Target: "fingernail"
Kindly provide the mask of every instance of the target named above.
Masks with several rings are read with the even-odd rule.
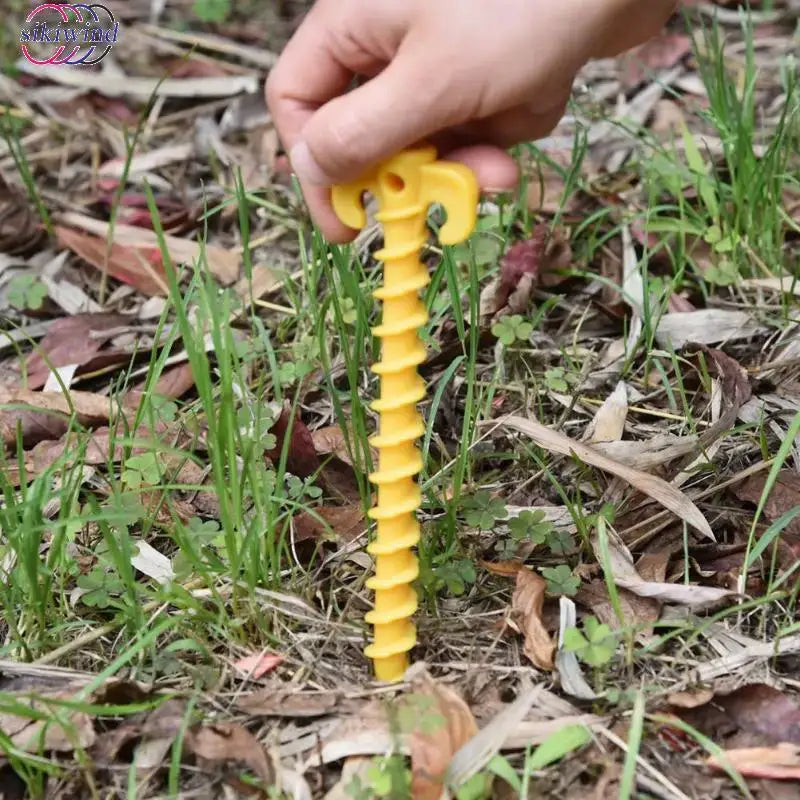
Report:
[[[292,168],[300,181],[309,185],[324,186],[330,186],[332,182],[319,165],[312,154],[308,146],[304,141],[300,141],[290,150],[290,159]]]

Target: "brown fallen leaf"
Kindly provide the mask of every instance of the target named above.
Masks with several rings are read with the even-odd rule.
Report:
[[[684,34],[672,33],[665,30],[629,52],[622,59],[622,70],[621,79],[623,86],[627,89],[633,88],[645,80],[649,80],[654,77],[653,73],[673,67],[682,59],[691,52],[691,40]]]
[[[120,754],[123,749],[128,750],[128,745],[136,740],[166,739],[171,741],[175,738],[184,723],[187,707],[186,702],[178,699],[170,699],[161,704],[143,719],[137,716],[125,721],[99,738],[93,751],[93,755],[99,762],[109,762],[123,760]]]
[[[627,388],[624,382],[620,381],[614,390],[606,399],[596,413],[588,429],[590,433],[589,441],[593,443],[602,442],[618,441],[622,439],[628,412]]]
[[[338,541],[350,543],[355,540],[366,530],[367,524],[363,508],[353,505],[348,506],[322,506],[314,509],[314,514],[305,511],[293,516],[296,542],[309,541],[320,541],[330,537],[328,528],[332,529]]]
[[[516,587],[512,596],[511,606],[512,616],[524,636],[524,653],[532,663],[540,669],[552,672],[554,665],[555,643],[544,626],[542,619],[542,612],[547,584],[545,580],[526,566],[516,573]]]
[[[352,431],[346,438],[341,426],[335,425],[315,430],[311,434],[317,454],[323,458],[319,484],[327,493],[343,502],[346,507],[353,508],[360,505],[361,497],[358,479],[359,472],[368,468],[360,443],[356,443]],[[377,467],[379,454],[376,448],[369,445],[371,468]],[[344,517],[340,516],[335,526],[331,519],[332,528],[339,526],[346,530],[352,527]],[[355,465],[347,446],[347,440],[356,450],[354,456],[361,464]],[[352,516],[353,525],[359,526],[355,516]],[[356,530],[355,535],[359,534],[362,530]],[[349,541],[348,534],[344,538]]]
[[[675,692],[668,695],[666,700],[673,708],[695,708],[706,704],[713,698],[715,693],[713,689],[709,688],[702,688],[689,691]]]
[[[776,481],[764,505],[763,514],[769,522],[773,522],[788,512],[800,505],[800,475],[792,469],[784,469],[779,472]],[[732,490],[739,499],[753,504],[757,506],[764,492],[767,478],[767,474],[756,474],[733,486]],[[800,545],[800,516],[797,516],[786,525],[781,535],[785,539],[791,539],[793,544]]]
[[[632,468],[618,462],[600,453],[596,449],[574,440],[535,421],[515,416],[508,416],[500,423],[528,436],[543,448],[560,454],[577,458],[592,466],[615,475],[658,502],[671,511],[709,539],[716,539],[707,521],[695,504],[683,493],[656,476]]]
[[[618,588],[618,598],[623,619],[621,623],[611,601],[605,581],[597,579],[582,584],[574,598],[575,602],[582,606],[601,622],[606,624],[613,630],[619,630],[624,627],[630,627],[637,630],[645,637],[651,635],[653,625],[660,617],[662,604],[655,599],[640,597],[625,588]]]
[[[351,431],[346,440],[344,431],[338,424],[314,430],[311,435],[317,454],[321,456],[328,455],[333,455],[349,466],[356,468],[347,446],[347,440],[353,446],[358,447]],[[378,451],[370,445],[370,453],[373,465],[378,463]],[[357,456],[363,460],[363,453],[357,452]]]
[[[71,692],[43,692],[35,694],[16,694],[13,699],[18,707],[17,713],[0,711],[0,729],[15,747],[23,752],[36,753],[42,751],[71,752],[76,749],[84,749],[93,745],[96,739],[93,721],[88,713],[69,709],[62,703],[74,699]],[[30,709],[30,717],[21,710],[24,706]]]
[[[60,246],[71,250],[97,269],[126,284],[130,285],[147,296],[168,295],[169,291],[162,263],[161,251],[155,246],[140,248],[115,242],[109,250],[105,239],[61,226],[56,226],[55,230]]]
[[[610,568],[615,583],[618,587],[626,589],[643,598],[652,598],[662,602],[679,604],[697,608],[715,604],[721,600],[734,595],[735,592],[724,588],[701,586],[690,584],[645,580],[638,572],[633,562],[632,555],[620,537],[613,531],[609,529],[607,533]],[[592,546],[599,561],[602,556],[599,539],[595,535],[592,539]]]
[[[268,652],[259,652],[242,658],[237,660],[233,663],[233,667],[244,676],[257,680],[280,665],[284,659],[282,655]]]
[[[505,254],[501,262],[499,278],[487,285],[481,293],[480,304],[480,316],[495,317],[508,305],[512,293],[516,294],[514,306],[521,307],[527,304],[534,286],[538,281],[541,264],[544,257],[547,239],[548,227],[543,224],[535,228],[530,238],[512,245]]]
[[[352,800],[353,794],[352,785],[369,786],[374,765],[373,759],[361,756],[348,758],[344,762],[340,775],[335,785],[324,795],[323,800]]]
[[[153,229],[153,218],[149,209],[147,195],[141,192],[124,191],[120,196],[118,192],[120,183],[106,178],[97,199],[97,203],[110,216],[113,209],[117,208],[116,224]],[[160,224],[165,232],[176,234],[193,228],[202,209],[197,203],[194,207],[187,206],[179,197],[157,194],[154,198]]]
[[[120,314],[102,313],[86,313],[61,318],[54,321],[43,339],[28,359],[26,365],[28,389],[38,389],[45,385],[52,368],[57,368],[72,365],[82,366],[89,362],[101,349],[106,342],[114,335],[113,331],[128,322],[128,318]]]
[[[680,136],[681,132],[687,124],[686,113],[683,106],[674,100],[664,98],[656,104],[649,127],[650,131],[658,137],[673,138]],[[694,310],[692,307],[674,310]]]
[[[737,733],[737,744],[774,744],[785,742],[800,745],[800,701],[786,693],[765,684],[748,684],[728,693],[716,693],[708,703],[680,712],[680,716],[703,733],[719,742],[721,738],[732,733]]]
[[[23,445],[29,448],[41,440],[58,438],[67,430],[69,418],[74,414],[79,424],[90,429],[105,425],[119,414],[119,407],[111,398],[89,392],[71,391],[66,395],[61,392],[34,392],[26,390],[10,390],[0,386],[0,437],[6,447],[13,446],[17,439],[17,425],[21,425]]]
[[[190,362],[186,362],[174,366],[164,371],[151,391],[155,394],[175,400],[179,399],[195,386],[195,382]],[[136,390],[141,391],[147,382],[143,382]]]
[[[172,261],[176,264],[192,264],[198,261],[204,256],[210,273],[221,283],[226,286],[232,284],[239,276],[241,258],[239,254],[231,250],[207,243],[203,245],[192,240],[166,234],[165,242]],[[120,245],[145,251],[158,250],[160,259],[160,248],[158,238],[154,231],[129,225],[117,224],[114,228],[114,243]],[[58,216],[58,221],[99,237],[105,245],[109,232],[109,223],[74,212],[68,212]]]
[[[707,759],[707,764],[713,768],[722,771],[728,766],[732,766],[738,773],[745,777],[800,781],[800,749],[797,745],[786,743],[781,743],[772,747],[737,748],[723,751],[721,756],[712,756]]]
[[[572,251],[567,235],[558,229],[551,233],[549,225],[541,224],[535,227],[530,238],[516,243],[509,248],[501,261],[499,277],[485,287],[481,293],[480,304],[480,317],[497,317],[504,313],[526,313],[533,290],[537,285],[554,286],[562,282],[563,278],[559,273],[569,268],[572,262]]]
[[[480,561],[478,564],[492,574],[502,577],[515,577],[524,567],[523,563],[519,561],[508,561],[494,562]]]
[[[285,441],[290,432],[291,437],[287,447],[286,470],[296,476],[304,479],[316,473],[320,467],[320,463],[312,435],[297,413],[289,432],[291,418],[291,405],[286,402],[280,416],[273,426],[270,431],[276,438],[276,445],[272,450],[266,451],[265,455],[277,464],[280,460]]]
[[[226,77],[232,74],[231,70],[227,69],[224,62],[207,60],[203,60],[196,58],[179,57],[167,59],[162,66],[163,70],[172,78]]]
[[[275,167],[279,143],[277,132],[272,124],[264,124],[246,133],[246,141],[242,146],[230,148],[233,163],[237,165],[241,171],[243,186],[250,191],[255,191],[261,189],[269,184],[275,173]]]
[[[53,440],[42,440],[25,453],[25,470],[28,477],[36,477],[63,457],[65,467],[69,468],[78,461],[85,466],[94,466],[121,461],[127,448],[132,455],[153,451],[155,442],[162,444],[170,434],[169,426],[159,423],[154,432],[141,428],[134,434],[127,436],[121,433],[113,435],[108,427],[101,427],[91,431],[70,431],[59,439]],[[18,479],[19,466],[15,463],[9,463],[6,469],[6,477],[13,481]],[[191,483],[188,480],[176,482]],[[3,412],[0,408],[0,420]]]
[[[691,343],[713,344],[736,339],[748,338],[762,331],[760,323],[748,312],[724,309],[709,308],[692,311],[664,314],[658,322],[656,338],[661,347],[671,347],[677,350]]]
[[[437,800],[442,796],[447,769],[454,754],[479,731],[470,709],[461,697],[449,688],[438,683],[426,671],[421,671],[410,680],[413,694],[404,701],[426,722],[410,733],[408,740],[411,754],[412,779],[411,784],[411,796],[416,800]]]
[[[41,243],[45,236],[45,230],[34,209],[23,191],[8,184],[0,173],[0,253],[6,253],[10,255],[20,256],[31,252]]]
[[[752,389],[747,371],[738,361],[717,348],[713,348],[701,345],[698,349],[706,355],[706,363],[709,373],[720,380],[722,387],[722,393],[726,407],[734,407],[737,414],[740,407],[749,401],[752,395]],[[735,414],[727,418],[729,426],[735,422]]]
[[[269,716],[297,718],[311,718],[323,716],[331,713],[339,706],[341,699],[338,693],[330,691],[277,691],[271,687],[240,697],[236,702],[237,708],[253,716]]]
[[[207,770],[216,770],[215,762],[229,762],[245,764],[268,787],[274,784],[275,778],[274,769],[269,760],[263,747],[250,732],[239,724],[222,722],[214,724],[204,724],[187,732],[185,743],[186,749],[199,758],[199,764]],[[203,762],[213,762],[207,765]]]

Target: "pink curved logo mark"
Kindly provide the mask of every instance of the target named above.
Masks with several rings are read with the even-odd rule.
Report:
[[[38,66],[53,65],[79,65],[90,66],[96,64],[106,56],[118,39],[119,25],[113,14],[106,6],[96,3],[44,3],[33,9],[26,18],[26,27],[22,28],[20,38],[22,54],[29,62]],[[35,54],[31,48],[35,43],[36,49]],[[54,14],[56,21],[53,25]]]

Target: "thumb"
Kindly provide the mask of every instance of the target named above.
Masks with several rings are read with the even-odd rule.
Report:
[[[330,101],[317,110],[306,123],[290,153],[291,164],[301,182],[322,186],[356,179],[382,160],[459,121],[454,118],[464,111],[459,108],[458,99],[446,91],[442,79],[435,75],[436,71],[427,69],[427,61],[421,53],[401,53],[378,75],[354,90]]]

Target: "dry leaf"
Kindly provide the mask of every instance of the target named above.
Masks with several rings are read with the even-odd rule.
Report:
[[[359,506],[324,506],[315,508],[313,513],[304,511],[293,516],[293,523],[295,527],[295,542],[310,541],[318,541],[331,537],[325,523],[332,529],[338,540],[344,542],[352,542],[365,532],[367,525],[363,508]],[[316,518],[321,517],[323,522]]]
[[[273,688],[267,688],[241,697],[237,700],[236,706],[246,713],[254,716],[258,715],[297,718],[310,718],[324,716],[335,710],[340,702],[340,696],[337,692],[315,691],[277,691]]]
[[[32,251],[39,245],[45,236],[45,231],[30,202],[23,192],[7,183],[0,173],[0,253],[6,253],[10,255],[23,255]]]
[[[512,597],[512,615],[524,636],[524,653],[538,668],[551,672],[554,667],[555,644],[544,626],[542,619],[542,612],[547,584],[545,580],[526,566],[516,573],[516,587]]]
[[[191,365],[188,361],[163,371],[151,393],[171,399],[179,399],[194,387],[195,383]],[[146,385],[146,380],[139,385],[135,391],[142,391]]]
[[[800,745],[800,702],[786,693],[765,684],[748,684],[728,693],[718,693],[706,704],[681,711],[680,716],[703,733],[718,741],[736,731],[738,744],[774,744],[785,742]]]
[[[338,723],[323,736],[321,742],[316,742],[313,751],[303,765],[303,772],[311,767],[330,763],[354,756],[384,753],[397,744],[397,735],[390,727],[387,717],[385,701],[375,699],[360,706],[356,713],[340,717]]]
[[[701,309],[694,311],[665,314],[660,318],[657,328],[656,339],[661,347],[679,350],[688,343],[711,344],[751,337],[764,329],[749,312],[720,309]]]
[[[265,652],[256,653],[239,659],[233,663],[233,667],[244,676],[253,679],[258,679],[280,665],[284,661],[283,655]]]
[[[528,714],[542,692],[542,685],[533,686],[524,678],[517,697],[513,702],[500,704],[499,710],[493,710],[492,718],[454,754],[447,771],[448,783],[453,786],[461,786],[481,770],[500,751],[510,730],[514,730]]]
[[[564,281],[560,273],[572,265],[572,251],[568,237],[560,230],[550,231],[549,225],[541,224],[535,227],[530,238],[512,245],[505,254],[501,262],[499,278],[487,285],[481,293],[480,306],[480,316],[492,316],[508,313],[524,314],[528,308],[533,290],[537,285],[554,286]]]
[[[45,439],[57,439],[67,430],[69,417],[74,413],[78,423],[85,427],[96,427],[106,424],[115,417],[119,409],[111,398],[88,392],[71,391],[66,395],[62,392],[35,392],[24,390],[11,391],[0,386],[0,436],[5,446],[13,446],[17,437],[17,424],[21,424],[23,444],[27,447]]]
[[[316,473],[320,465],[313,439],[308,429],[301,419],[298,412],[291,427],[291,439],[288,444],[286,463],[286,470],[296,476],[304,479]],[[276,463],[280,460],[291,419],[291,406],[287,401],[284,405],[280,416],[273,426],[270,431],[276,438],[276,446],[271,450],[265,452],[266,456]]]
[[[565,184],[563,176],[554,170],[543,170],[541,175],[533,175],[530,180],[527,191],[527,206],[532,211],[553,214],[557,213],[562,207],[562,201],[565,188]]]
[[[88,263],[117,280],[132,286],[147,296],[162,295],[166,296],[169,290],[164,272],[160,250],[152,245],[144,248],[139,248],[115,242],[109,250],[105,239],[60,226],[56,226],[55,230],[60,245],[74,252]]]
[[[131,565],[147,576],[162,584],[166,583],[175,577],[171,560],[166,556],[158,551],[144,540],[133,540],[138,551],[131,559]],[[157,502],[162,502],[160,497]]]
[[[69,70],[53,71],[45,65],[37,65],[22,59],[18,65],[23,72],[39,77],[46,81],[51,81],[68,86],[77,87],[109,97],[116,97],[126,95],[138,97],[145,101],[154,96],[187,98],[218,97],[230,97],[242,93],[254,93],[258,91],[258,77],[254,75],[231,75],[224,77],[214,77],[171,79],[125,76],[121,78],[117,74],[85,70]]]
[[[0,712],[0,729],[15,747],[23,752],[36,753],[42,751],[71,752],[76,749],[84,749],[94,744],[96,737],[92,719],[87,713],[68,709],[59,701],[68,701],[73,699],[72,693],[44,693],[32,695],[15,694],[14,699],[19,706],[28,706],[31,710],[31,716],[25,716],[21,713]],[[44,719],[31,718],[43,715]]]
[[[564,650],[564,642],[566,631],[577,626],[577,609],[575,603],[569,598],[562,595],[559,599],[559,624],[558,647],[555,659],[556,668],[562,690],[570,696],[586,700],[594,700],[597,696],[596,692],[588,685],[582,671],[576,653]]]
[[[601,622],[607,624],[613,631],[629,626],[638,630],[643,636],[651,635],[653,624],[658,621],[661,613],[661,603],[654,599],[640,597],[626,589],[618,588],[619,602],[623,620],[620,621],[611,601],[605,581],[597,579],[581,585],[575,597],[575,601],[596,617]]]
[[[796,744],[782,743],[772,747],[763,747],[741,748],[725,750],[721,756],[710,756],[707,761],[708,765],[718,770],[725,770],[726,766],[730,765],[740,774],[745,777],[800,781],[800,748]]]
[[[523,563],[519,561],[508,561],[494,562],[480,561],[479,565],[484,568],[492,574],[502,577],[515,577],[524,567]]]
[[[429,733],[425,725],[411,732],[408,739],[411,755],[412,776],[411,795],[415,800],[437,800],[442,796],[444,779],[453,755],[478,732],[477,725],[469,708],[462,698],[452,690],[438,683],[426,672],[422,671],[412,679],[413,696],[406,700],[410,703],[417,703],[422,697],[431,699],[432,707],[426,706],[419,711],[422,716],[430,716],[430,727],[437,726]],[[434,717],[434,713],[441,718],[441,725]]]
[[[210,273],[224,285],[230,285],[239,277],[240,254],[209,243],[203,244],[187,239],[168,234],[164,236],[166,247],[174,264],[192,264],[200,261],[203,253]],[[114,226],[114,244],[149,251],[158,251],[159,259],[157,263],[161,265],[159,240],[154,231],[133,226],[118,224]],[[66,224],[80,228],[100,238],[103,242],[104,248],[109,232],[109,223],[73,212],[69,212],[59,215],[58,220]]]
[[[713,698],[715,693],[713,689],[707,688],[688,691],[670,693],[667,697],[667,702],[675,708],[689,709],[698,707],[706,704]]]
[[[83,366],[91,360],[114,334],[114,330],[127,323],[129,318],[119,314],[89,313],[55,319],[38,346],[27,360],[26,368],[28,388],[39,389],[44,385],[52,369],[72,365]]]
[[[142,721],[141,718],[132,718],[123,722],[112,730],[106,732],[98,741],[93,755],[99,762],[110,762],[120,759],[120,752],[135,740],[150,741],[173,740],[183,725],[186,713],[186,702],[178,699],[170,699],[160,705]]]
[[[667,138],[678,137],[687,124],[686,115],[681,104],[673,100],[664,98],[656,104],[649,128],[651,132],[657,136]],[[675,310],[694,310],[689,303],[689,307]]]
[[[205,725],[187,732],[185,743],[188,751],[193,753],[202,760],[210,762],[232,762],[245,764],[267,786],[271,786],[275,778],[273,769],[263,747],[253,735],[243,727],[235,723],[219,723],[211,725]],[[217,770],[216,766],[208,765],[208,769]]]
[[[613,391],[598,410],[590,426],[591,434],[590,439],[591,443],[616,441],[621,440],[624,433],[624,429],[628,411],[627,387],[621,380]]]
[[[66,452],[65,466],[70,467],[79,457],[81,465],[92,466],[121,461],[126,447],[130,447],[131,454],[139,454],[143,452],[152,452],[157,442],[163,443],[170,429],[165,425],[159,424],[154,432],[141,428],[129,438],[121,434],[112,435],[106,426],[88,433],[81,431],[71,431],[60,439],[39,441],[34,447],[25,453],[25,463],[26,473],[30,478],[38,475],[58,461]],[[18,467],[14,464],[8,464],[7,477],[12,480],[18,477]],[[0,408],[0,426],[2,423],[2,408]],[[180,481],[187,484],[191,481]]]
[[[358,467],[353,462],[347,447],[347,440],[354,447],[358,448],[356,453],[357,457],[361,457],[360,448],[355,441],[352,430],[346,439],[341,426],[335,425],[318,429],[310,433],[318,455],[334,455],[346,464],[352,467]],[[378,464],[378,452],[375,448],[370,446],[372,464]]]
[[[630,89],[646,80],[654,78],[654,73],[673,67],[682,59],[691,52],[691,40],[685,34],[671,33],[665,30],[643,44],[635,48],[622,57],[622,72],[621,79],[624,88]]]
[[[598,442],[592,445],[594,450],[620,463],[632,468],[645,471],[657,466],[665,465],[676,459],[695,453],[700,447],[700,437],[696,435],[677,436],[670,434],[656,434],[647,440]]]
[[[503,419],[503,424],[528,436],[543,448],[563,455],[574,456],[592,466],[617,476],[670,510],[705,536],[713,540],[715,538],[708,523],[700,511],[687,496],[658,477],[636,470],[607,457],[590,447],[574,440],[537,422],[520,417],[510,416]]]
[[[756,288],[763,289],[790,294],[800,297],[800,281],[794,276],[788,275],[765,278],[752,278],[743,280],[741,284],[743,288]]]
[[[352,800],[353,796],[352,788],[354,781],[358,781],[359,786],[370,786],[371,774],[374,767],[373,759],[361,756],[347,758],[344,762],[339,778],[336,783],[324,796],[323,800]]]
[[[499,279],[487,286],[481,294],[481,316],[493,316],[506,307],[513,292],[517,294],[513,303],[519,310],[523,306],[527,306],[533,286],[537,282],[542,260],[544,256],[547,239],[548,227],[542,224],[536,227],[529,239],[516,243],[509,248],[501,261]]]
[[[764,505],[763,514],[770,522],[774,522],[784,514],[800,505],[800,475],[792,469],[783,469],[779,473],[776,481]],[[734,486],[733,490],[738,499],[758,505],[764,492],[767,478],[766,474],[757,474]],[[783,530],[781,537],[788,537],[800,543],[800,516],[796,516]]]
[[[661,602],[678,604],[696,608],[714,604],[727,597],[734,596],[735,592],[723,588],[709,587],[680,583],[670,583],[644,580],[636,570],[631,553],[619,537],[610,528],[607,532],[608,541],[609,565],[616,585],[632,592],[642,598],[652,598]],[[592,538],[592,545],[599,560],[601,554],[597,535]]]

